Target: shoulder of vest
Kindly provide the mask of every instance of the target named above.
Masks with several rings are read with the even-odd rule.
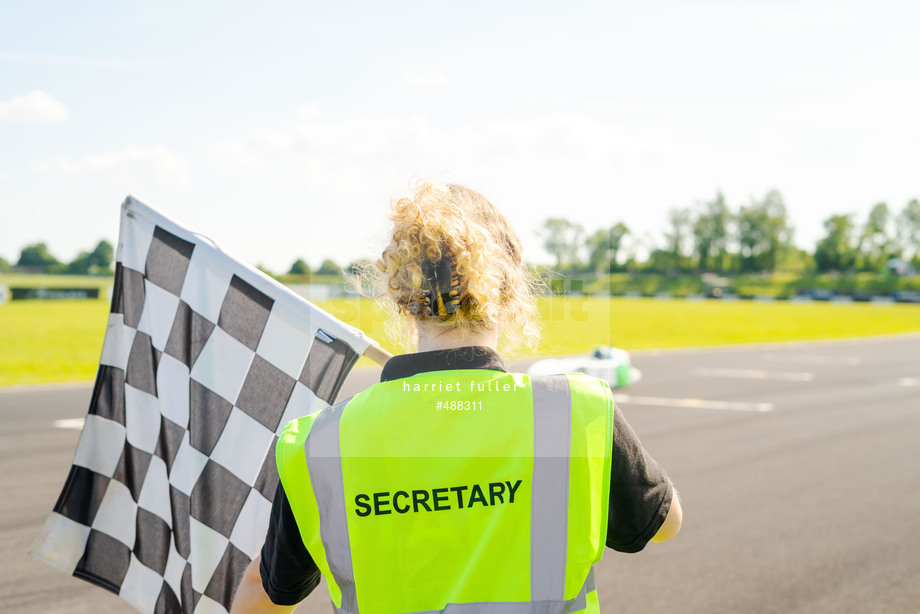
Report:
[[[565,373],[565,375],[571,385],[576,385],[585,392],[592,392],[601,396],[605,396],[610,395],[610,385],[606,380],[590,375],[578,372]]]
[[[324,412],[348,403],[354,397],[350,397],[335,405],[328,406],[311,414],[294,419],[286,423],[280,434],[276,446],[276,460],[279,467],[292,457],[299,457],[306,440],[315,421]]]
[[[570,395],[573,403],[586,403],[598,408],[598,411],[607,411],[612,413],[614,406],[613,394],[609,384],[606,380],[582,373],[566,373],[566,377],[569,385]]]
[[[312,425],[315,420],[321,412],[317,411],[318,412],[289,421],[284,427],[280,434],[276,447],[277,462],[279,467],[282,467],[292,454],[296,455],[297,451],[302,448]]]
[[[281,440],[290,441],[305,436],[309,431],[310,427],[322,410],[320,410],[308,415],[296,418],[286,423],[279,436]]]
[[[304,441],[309,433],[310,429],[317,418],[324,412],[343,407],[351,401],[354,397],[354,395],[333,405],[328,406],[311,414],[294,419],[286,423],[279,436],[279,444],[283,441],[290,443],[296,440]]]

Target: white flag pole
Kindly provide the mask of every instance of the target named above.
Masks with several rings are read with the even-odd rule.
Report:
[[[363,355],[381,366],[383,366],[389,359],[393,357],[393,354],[384,349],[380,346],[376,344],[372,344],[367,347]]]

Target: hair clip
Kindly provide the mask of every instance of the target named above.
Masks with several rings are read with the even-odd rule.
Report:
[[[440,261],[433,263],[425,259],[421,264],[422,271],[425,279],[423,288],[424,304],[428,309],[430,315],[451,315],[459,308],[460,300],[459,276],[456,272],[456,261],[454,256],[443,249]]]

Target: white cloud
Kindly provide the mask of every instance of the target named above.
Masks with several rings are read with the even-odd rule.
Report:
[[[290,154],[296,139],[291,135],[275,130],[257,130],[244,138],[234,138],[214,143],[206,147],[205,154],[207,160],[214,169],[221,170],[248,169],[263,168],[280,155]]]
[[[0,62],[18,64],[72,68],[95,68],[150,72],[174,70],[181,64],[187,64],[187,60],[179,60],[145,59],[141,60],[109,59],[77,56],[69,54],[28,53],[16,52],[0,52]]]
[[[458,124],[434,124],[425,115],[323,119],[318,107],[310,107],[298,115],[298,123],[287,132],[261,131],[216,143],[206,149],[208,158],[214,168],[229,172],[288,167],[310,186],[355,186],[355,180],[360,177],[368,183],[361,188],[379,188],[379,178],[426,168],[467,169],[472,164],[480,168],[552,169],[562,167],[588,173],[615,166],[643,166],[653,168],[672,162],[678,157],[677,148],[669,130],[659,125],[632,126],[604,121],[588,115],[556,113],[522,118],[513,117]]]
[[[41,172],[53,172],[76,176],[95,175],[105,176],[131,186],[157,184],[172,185],[182,187],[189,183],[188,164],[183,157],[162,145],[156,145],[148,147],[129,147],[119,152],[109,154],[91,155],[76,161],[66,157],[60,157],[50,162],[42,161],[33,162],[31,166],[33,170]]]
[[[296,130],[303,148],[312,155],[357,156],[381,156],[402,158],[417,154],[432,155],[452,161],[493,158],[497,156],[515,155],[530,159],[536,157],[634,158],[638,157],[672,159],[675,155],[675,147],[667,129],[655,125],[635,127],[600,120],[587,115],[556,113],[519,118],[502,118],[458,124],[432,124],[426,116],[416,115],[402,117],[358,118],[301,121]]]
[[[591,228],[609,225],[652,200],[674,205],[666,191],[676,167],[687,165],[684,143],[666,126],[653,122],[622,123],[589,113],[553,113],[521,117],[511,116],[468,122],[435,121],[423,115],[331,119],[316,107],[309,107],[282,133],[260,131],[219,142],[206,149],[212,168],[226,173],[239,194],[249,189],[262,200],[265,219],[281,219],[292,214],[283,205],[293,194],[302,199],[299,229],[312,228],[308,247],[301,255],[313,260],[330,256],[340,260],[356,256],[334,232],[315,229],[347,229],[355,245],[381,225],[384,214],[383,203],[395,195],[404,193],[413,179],[426,175],[440,181],[457,181],[480,189],[508,215],[535,259],[540,257],[530,228],[540,220],[559,214],[560,208]],[[376,237],[367,243],[370,250],[378,249]],[[300,240],[293,235],[278,244]]]
[[[251,151],[246,139],[234,138],[214,143],[206,147],[205,154],[207,159],[211,166],[219,170],[244,169],[252,169],[264,166],[263,160],[255,152]]]
[[[69,114],[67,107],[62,103],[43,91],[36,90],[27,94],[15,97],[7,101],[0,101],[0,120],[7,121],[26,121],[49,122],[66,120]]]
[[[434,130],[424,116],[414,115],[405,117],[362,117],[337,120],[312,120],[302,121],[295,130],[308,154],[319,155],[330,154],[338,156],[362,157],[398,154],[425,148],[426,143],[434,136]]]
[[[298,112],[297,116],[298,122],[306,122],[318,120],[322,116],[322,111],[320,106],[316,104],[312,104],[304,107]]]
[[[435,88],[441,88],[449,86],[448,78],[442,73],[438,71],[404,71],[401,75],[401,79],[405,84],[416,87]]]

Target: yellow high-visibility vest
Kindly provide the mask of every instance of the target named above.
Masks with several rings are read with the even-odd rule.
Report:
[[[408,378],[378,383],[348,400],[287,424],[276,449],[279,474],[305,546],[326,580],[335,611],[349,614],[450,613],[564,614],[599,611],[593,569],[605,550],[614,412],[612,393],[605,381],[581,374],[536,377],[487,369],[422,372]]]

